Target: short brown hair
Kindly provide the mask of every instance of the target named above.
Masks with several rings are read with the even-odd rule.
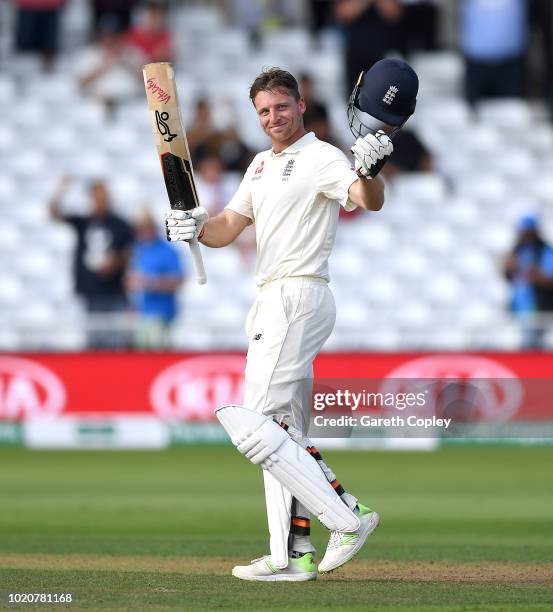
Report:
[[[275,67],[264,68],[262,73],[257,77],[251,86],[249,96],[253,104],[256,95],[261,91],[269,91],[286,90],[289,95],[293,96],[296,101],[300,101],[300,97],[298,82],[292,74],[285,70]]]

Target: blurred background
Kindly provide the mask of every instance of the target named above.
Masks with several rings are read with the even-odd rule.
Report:
[[[326,350],[508,350],[553,346],[553,329],[547,322],[553,305],[553,266],[547,242],[553,239],[552,19],[550,2],[538,0],[442,0],[230,0],[217,2],[112,0],[10,0],[0,5],[0,138],[2,222],[0,226],[0,348],[5,350],[78,351],[88,348],[162,347],[178,350],[241,350],[248,346],[242,323],[254,295],[253,270],[255,255],[252,234],[223,251],[203,249],[210,284],[199,288],[193,278],[186,248],[178,246],[174,262],[170,253],[139,247],[159,230],[167,204],[143,92],[141,64],[158,60],[173,60],[202,203],[214,215],[229,201],[253,155],[268,145],[248,98],[249,85],[264,66],[281,65],[298,76],[308,103],[307,127],[347,151],[353,142],[346,122],[346,101],[356,74],[384,56],[403,56],[415,66],[421,82],[417,111],[397,141],[395,155],[386,168],[387,203],[378,214],[343,215],[331,264],[332,286],[338,302],[338,321]],[[193,334],[183,332],[186,322],[198,320],[202,317]],[[102,219],[104,206],[118,219]],[[153,271],[159,257],[165,264]]]
[[[227,249],[202,249],[209,280],[205,287],[195,284],[187,247],[169,245],[160,232],[167,201],[145,101],[141,64],[161,60],[173,61],[202,204],[214,215],[227,204],[254,154],[268,145],[248,98],[249,85],[264,66],[282,66],[297,76],[307,102],[306,127],[348,153],[353,141],[346,120],[347,98],[359,71],[388,56],[404,56],[418,72],[421,84],[416,113],[396,140],[394,155],[383,171],[388,197],[382,212],[342,215],[331,263],[331,285],[337,300],[337,324],[324,350],[331,356],[346,353],[379,363],[381,354],[546,351],[553,347],[553,131],[553,74],[552,9],[549,0],[228,0],[220,1],[61,0],[8,0],[0,4],[0,208],[0,348],[6,355],[31,354],[62,378],[55,355],[77,368],[79,354],[100,350],[118,353],[125,373],[131,351],[162,350],[172,364],[183,351],[198,358],[231,351],[239,365],[210,361],[209,372],[227,371],[238,379],[247,342],[242,326],[254,296],[255,237],[252,230]],[[29,414],[49,394],[40,386],[22,408],[4,399],[4,419]],[[3,367],[10,381],[21,369],[6,357]],[[545,353],[539,371],[551,372]]]

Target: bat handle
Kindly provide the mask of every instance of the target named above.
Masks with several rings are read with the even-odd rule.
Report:
[[[195,237],[194,239],[189,242],[192,257],[196,274],[197,282],[201,285],[206,284],[207,280],[203,261],[198,241]]]

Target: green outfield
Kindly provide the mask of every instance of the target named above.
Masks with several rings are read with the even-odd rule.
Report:
[[[550,610],[553,605],[553,448],[451,448],[432,453],[390,452],[326,452],[325,457],[345,486],[381,513],[383,523],[356,559],[339,571],[308,584],[265,584],[240,582],[230,575],[231,566],[268,552],[261,474],[232,448],[208,447],[155,452],[35,452],[16,449],[0,449],[0,609],[135,611],[163,611],[211,609],[270,610],[276,609],[401,610]],[[20,607],[6,603],[8,593],[74,593],[76,601],[69,605]],[[313,537],[321,555],[326,544],[325,531],[316,525]]]

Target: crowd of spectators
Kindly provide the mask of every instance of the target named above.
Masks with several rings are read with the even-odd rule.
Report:
[[[440,38],[440,22],[446,6],[437,0],[305,0],[301,3],[282,0],[227,0],[218,4],[229,23],[251,32],[253,40],[259,40],[263,32],[283,26],[301,23],[315,33],[331,29],[344,40],[345,96],[349,93],[360,72],[391,53],[408,56],[414,52],[436,50],[445,44]],[[550,0],[464,0],[454,4],[457,24],[457,41],[446,41],[447,46],[457,45],[465,63],[465,95],[470,104],[474,104],[483,98],[541,96],[553,103],[553,10]],[[89,47],[76,57],[77,77],[87,92],[105,101],[108,106],[137,95],[140,89],[140,65],[149,61],[176,60],[169,22],[177,3],[165,0],[88,0],[91,19]],[[16,10],[14,46],[20,52],[40,53],[45,71],[51,69],[60,48],[61,17],[68,4],[68,0],[12,0]],[[323,120],[321,132],[327,127]]]
[[[66,214],[63,200],[73,178],[65,176],[61,180],[49,203],[50,214],[56,220],[69,225],[77,235],[73,266],[75,291],[91,317],[87,342],[88,348],[160,348],[168,344],[170,326],[178,313],[177,291],[185,278],[185,272],[177,249],[160,236],[157,223],[146,208],[135,221],[134,227],[112,210],[108,187],[103,181],[92,181],[89,186],[89,210],[82,215]],[[128,313],[133,333],[128,333],[121,319]]]
[[[167,329],[177,313],[176,293],[186,276],[174,249],[158,236],[155,221],[146,212],[133,228],[110,209],[108,187],[100,180],[90,184],[91,214],[80,217],[64,214],[60,203],[69,181],[64,179],[51,199],[50,208],[53,217],[72,226],[78,238],[75,256],[75,288],[90,313],[135,311],[140,318],[139,333],[134,339],[91,329],[89,345],[94,347],[126,345],[133,341],[141,346],[163,345],[167,340]],[[228,0],[219,4],[229,23],[249,31],[255,44],[267,30],[300,23],[309,28],[314,35],[329,29],[343,40],[346,98],[360,72],[391,53],[409,57],[413,52],[438,50],[444,43],[439,36],[444,4],[437,0]],[[553,113],[553,10],[550,0],[465,0],[455,4],[458,49],[465,64],[464,96],[472,106],[484,98],[542,96],[550,101]],[[170,18],[178,3],[167,0],[88,0],[90,20],[87,43],[76,51],[73,63],[75,78],[84,94],[103,103],[111,116],[120,104],[143,95],[141,64],[162,60],[179,62]],[[223,127],[215,120],[210,98],[200,95],[195,101],[194,113],[187,132],[196,174],[200,200],[212,215],[220,211],[234,194],[239,178],[256,154],[242,141],[232,122]],[[13,39],[15,52],[39,54],[45,72],[53,70],[64,41],[60,40],[63,11],[68,8],[69,0],[11,0],[15,14]],[[544,243],[536,226],[527,219],[505,269],[514,289],[513,310],[525,314],[540,310],[550,269],[550,248]],[[394,154],[382,173],[388,180],[400,173],[433,171],[433,156],[413,131],[404,128],[394,139]],[[329,108],[318,96],[311,73],[299,75],[300,89],[306,103],[305,126],[322,140],[341,146],[332,130]],[[255,234],[252,227],[236,244],[245,261],[252,259]],[[540,344],[539,334],[529,335],[527,344]]]

